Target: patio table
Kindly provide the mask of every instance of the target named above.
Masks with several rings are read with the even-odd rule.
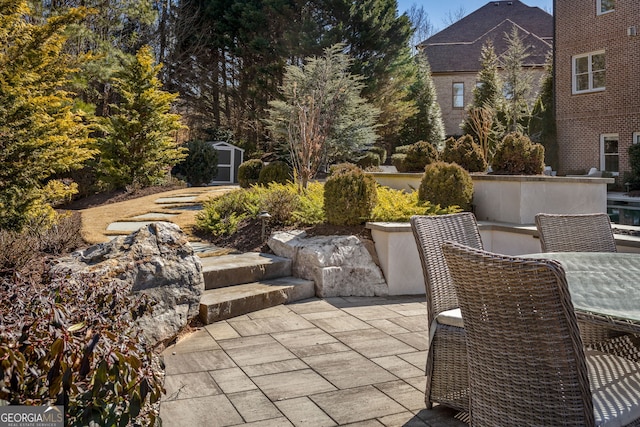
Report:
[[[579,319],[629,333],[640,334],[640,254],[629,253],[565,252],[556,252],[552,253],[540,253],[523,255],[522,257],[552,259],[558,261],[564,269],[576,314]]]

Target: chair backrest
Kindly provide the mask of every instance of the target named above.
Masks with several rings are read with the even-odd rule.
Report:
[[[616,252],[617,250],[609,216],[605,213],[581,214],[554,214],[538,213],[535,218],[536,226],[539,233],[542,251],[547,252]]]
[[[470,382],[470,411],[471,425],[554,426],[594,426],[593,405],[583,347],[564,272],[559,263],[551,260],[524,259],[490,253],[447,241],[442,247],[458,297],[466,332]]]
[[[458,308],[458,302],[442,252],[441,245],[447,240],[456,242],[479,249],[483,248],[475,216],[469,212],[463,212],[454,214],[427,216],[414,216],[410,218],[410,222],[413,234],[416,241],[424,278],[426,291],[429,323],[434,319],[436,315],[444,311]]]

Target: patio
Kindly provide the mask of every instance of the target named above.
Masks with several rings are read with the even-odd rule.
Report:
[[[160,407],[160,415],[165,426],[230,426],[235,425],[270,426],[326,426],[339,425],[384,426],[466,426],[453,411],[443,407],[426,410],[424,401],[426,352],[428,339],[426,308],[423,296],[407,297],[348,297],[306,300],[293,304],[278,306],[209,325],[182,339],[163,353],[166,366],[165,388],[167,392]]]

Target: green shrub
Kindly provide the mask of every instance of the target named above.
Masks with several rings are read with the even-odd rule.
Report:
[[[261,169],[259,173],[258,184],[265,185],[270,183],[274,183],[285,184],[292,180],[291,171],[287,163],[283,161],[274,161],[267,164]]]
[[[291,213],[297,209],[298,205],[298,195],[296,185],[271,183],[265,191],[262,191],[260,195],[259,210],[268,212],[271,216],[270,221],[273,224],[293,224],[293,219]]]
[[[391,157],[391,162],[393,166],[395,166],[399,173],[400,172],[409,172],[406,168],[406,154],[402,153],[394,153]]]
[[[294,223],[302,225],[313,225],[323,223],[326,216],[324,208],[324,184],[316,182],[312,182],[308,184],[307,188],[299,197],[297,208],[291,213]]]
[[[544,147],[540,144],[534,144],[527,136],[520,133],[511,133],[506,135],[498,145],[491,163],[494,174],[502,174],[531,175],[542,174],[544,167]]]
[[[394,151],[394,153],[401,154],[407,154],[407,153],[411,147],[411,145],[403,145],[401,146],[397,146]]]
[[[50,282],[29,281],[16,274],[12,279],[0,280],[0,310],[3,314],[0,335],[0,357],[3,362],[2,386],[0,390],[0,399],[12,404],[44,405],[51,403],[65,406],[65,425],[76,426],[154,425],[158,416],[156,407],[163,392],[160,363],[153,350],[145,346],[134,320],[151,308],[152,303],[145,294],[132,295],[124,281],[106,279],[98,281],[94,279],[78,280],[57,279]]]
[[[249,189],[240,190],[229,192],[207,201],[203,205],[203,210],[196,215],[195,222],[196,229],[210,233],[215,236],[219,236],[225,234],[232,234],[236,232],[240,223],[244,218],[256,216],[260,210],[260,191],[259,187],[253,187]]]
[[[324,191],[324,203],[327,219],[330,224],[339,225],[355,225],[360,224],[370,218],[372,210],[376,202],[376,182],[374,178],[366,174],[358,168],[344,167],[346,168],[338,168],[339,172],[335,172],[326,180]]]
[[[453,207],[442,208],[427,201],[421,201],[419,200],[417,191],[408,192],[392,189],[388,187],[379,186],[377,189],[377,203],[372,212],[371,221],[400,222],[408,222],[411,216],[416,215],[431,215],[453,213],[460,211],[460,209]]]
[[[464,135],[458,139],[450,138],[445,142],[445,147],[441,156],[442,161],[450,163],[456,163],[470,172],[484,172],[487,168],[487,163],[485,159],[481,148],[473,139],[472,135]]]
[[[419,189],[419,199],[422,201],[428,201],[443,207],[457,206],[464,210],[470,210],[473,193],[473,183],[470,175],[465,169],[454,163],[436,162],[427,166],[423,175]]]
[[[368,152],[358,159],[357,164],[361,169],[377,168],[380,166],[381,160],[378,154],[373,152]]]
[[[218,158],[216,149],[209,143],[199,140],[188,141],[185,147],[189,150],[187,157],[173,168],[172,173],[178,177],[185,180],[192,186],[199,186],[210,183],[216,177],[217,173]]]
[[[259,159],[251,159],[242,163],[238,168],[238,175],[239,185],[243,188],[247,188],[258,183],[260,172],[265,164]]]
[[[396,147],[395,153],[392,157],[392,164],[396,167],[399,172],[420,172],[424,171],[425,166],[437,160],[438,158],[438,153],[436,148],[430,143],[423,141],[419,141],[410,145]]]
[[[385,148],[383,147],[376,146],[372,146],[369,150],[371,152],[377,154],[379,159],[380,159],[380,164],[384,164],[386,162],[387,158],[387,152]]]
[[[331,165],[329,169],[329,176],[333,176],[334,175],[352,171],[361,171],[361,169],[356,165],[352,163],[344,162],[346,163],[342,163]]]

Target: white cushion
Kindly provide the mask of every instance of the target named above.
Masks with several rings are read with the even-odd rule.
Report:
[[[464,325],[460,309],[456,307],[456,309],[447,310],[440,313],[436,316],[436,321],[440,324],[464,328]]]
[[[640,419],[640,365],[622,357],[587,349],[585,352],[591,390],[593,395],[593,401],[596,426],[616,427],[626,425],[637,419]]]

